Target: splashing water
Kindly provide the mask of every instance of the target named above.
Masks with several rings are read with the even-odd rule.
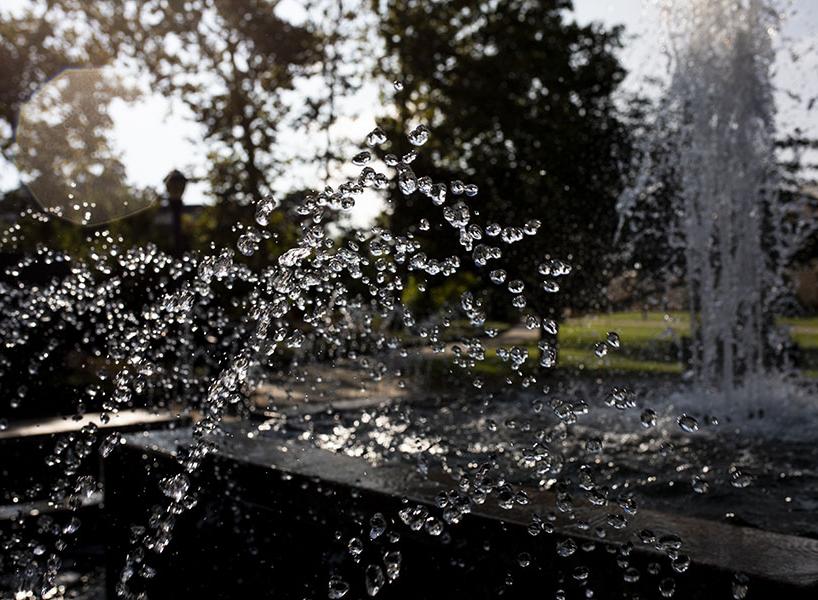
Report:
[[[111,231],[94,232],[84,259],[41,248],[6,270],[12,280],[36,264],[58,264],[65,268],[41,286],[0,283],[0,328],[4,341],[3,376],[12,377],[24,356],[26,371],[38,379],[49,359],[63,350],[79,350],[97,377],[78,386],[76,403],[100,405],[105,420],[132,406],[168,407],[193,418],[193,443],[179,451],[179,472],[155,482],[166,503],[131,530],[131,548],[116,584],[119,597],[137,597],[155,572],[151,564],[169,546],[178,517],[195,506],[201,494],[194,476],[207,455],[217,450],[225,419],[262,413],[271,418],[246,428],[247,436],[285,431],[290,423],[279,416],[289,404],[309,405],[329,371],[368,395],[386,380],[396,379],[399,396],[414,365],[441,356],[465,384],[467,404],[435,408],[453,442],[402,404],[358,413],[351,419],[333,419],[325,428],[299,413],[300,437],[322,448],[376,461],[394,452],[411,458],[425,475],[435,461],[458,482],[439,498],[437,509],[404,506],[394,520],[437,538],[490,497],[506,510],[529,503],[525,486],[556,490],[555,510],[572,518],[579,504],[605,508],[601,529],[627,530],[638,505],[629,473],[645,468],[630,456],[673,452],[652,437],[655,429],[673,429],[673,435],[698,434],[714,424],[678,402],[663,411],[646,406],[625,387],[607,385],[603,398],[591,406],[590,394],[536,386],[540,373],[557,365],[557,322],[530,311],[526,293],[559,293],[561,278],[571,276],[571,264],[543,256],[539,289],[529,290],[512,264],[503,261],[503,247],[537,234],[541,223],[480,223],[478,185],[468,181],[437,182],[413,170],[412,164],[433,133],[423,124],[406,133],[413,150],[401,157],[379,151],[390,142],[381,128],[373,129],[351,161],[361,172],[343,183],[304,196],[287,215],[300,221],[298,239],[262,267],[253,267],[277,210],[288,210],[273,198],[263,198],[253,210],[257,228],[237,228],[236,248],[214,248],[210,254],[172,257],[153,247],[127,249]],[[766,258],[768,213],[773,210],[772,105],[769,78],[773,18],[763,2],[724,2],[687,3],[685,27],[673,35],[677,68],[665,106],[678,134],[671,160],[680,183],[678,234],[684,238],[700,377],[735,396],[753,374],[768,369],[769,307],[775,302],[780,273]],[[406,232],[377,227],[333,240],[328,225],[332,212],[350,210],[366,189],[384,190],[391,181],[402,195],[420,194],[429,200],[429,212]],[[49,501],[75,510],[100,485],[78,470],[99,432],[92,425],[58,444],[47,460],[61,473]],[[62,552],[77,529],[72,519],[46,550],[41,540],[16,540],[15,569],[25,575],[19,588],[45,596],[54,586]],[[430,316],[415,315],[402,296],[411,279],[453,279],[462,269],[468,256],[484,279],[451,305]],[[536,358],[525,345],[503,341],[489,349],[498,332],[488,325],[483,288],[499,288],[530,331],[544,331]],[[381,564],[359,564],[367,595],[376,596],[401,574],[401,554],[390,548]],[[433,257],[417,232],[429,231],[433,224],[462,247],[462,256]],[[497,359],[512,399],[498,403],[480,373],[480,364]],[[680,551],[683,541],[666,535],[663,541],[641,539],[664,553],[674,572],[682,573],[690,561]],[[392,535],[389,516],[376,512],[367,523],[369,541]],[[330,573],[324,591],[331,598],[348,597],[350,583]],[[610,331],[593,349],[600,359],[627,343]],[[735,490],[751,486],[751,477],[736,464],[724,475]],[[557,556],[566,559],[578,553],[577,543],[569,537],[556,545]],[[356,537],[342,542],[357,565],[366,542]],[[282,381],[283,393],[260,402],[257,393],[272,381]],[[716,483],[696,474],[691,493],[706,494]],[[3,244],[14,246],[24,237],[18,224],[3,233]],[[549,519],[536,517],[529,530],[534,535],[555,530]],[[116,433],[102,440],[101,453],[110,454],[123,440]],[[658,592],[673,595],[674,579],[662,578]],[[623,574],[624,581],[638,581],[640,573],[632,567]],[[572,577],[584,583],[589,574],[583,566]],[[453,416],[457,408],[468,417],[468,428]],[[378,170],[380,161],[393,170],[391,178]],[[527,568],[532,557],[520,554],[518,564]],[[616,473],[616,461],[632,468]],[[463,332],[450,334],[459,319]],[[48,552],[47,567],[36,558]],[[297,397],[298,384],[309,390]]]
[[[788,292],[784,284],[782,259],[787,256],[783,214],[778,198],[775,156],[773,87],[770,80],[774,56],[773,42],[778,30],[778,14],[772,4],[764,0],[750,0],[746,2],[708,1],[665,3],[674,68],[669,87],[660,105],[651,149],[647,151],[635,186],[619,202],[624,219],[633,216],[639,202],[653,195],[657,178],[671,198],[664,234],[683,250],[685,279],[691,316],[692,365],[700,383],[716,388],[733,402],[770,391],[770,384],[759,392],[759,383],[767,379],[765,372],[775,369],[781,339],[773,324],[772,311]]]
[[[173,407],[184,415],[196,415],[192,444],[179,453],[180,472],[157,482],[168,505],[155,511],[148,526],[134,529],[131,550],[116,587],[119,597],[132,597],[154,574],[150,556],[163,553],[169,544],[178,515],[196,505],[199,493],[191,476],[216,447],[214,440],[226,415],[252,412],[251,392],[275,370],[296,378],[300,362],[324,355],[334,366],[361,366],[369,379],[379,381],[388,370],[387,357],[406,358],[411,352],[440,354],[448,350],[440,335],[460,312],[472,334],[464,338],[464,350],[454,349],[454,364],[467,378],[487,355],[481,338],[497,335],[485,327],[486,311],[479,293],[464,292],[459,306],[421,325],[400,298],[409,276],[452,278],[462,267],[459,256],[431,258],[412,232],[393,232],[378,226],[340,243],[328,236],[327,213],[349,210],[366,188],[385,189],[389,178],[370,166],[371,151],[360,151],[350,161],[362,169],[359,175],[340,184],[306,196],[292,210],[301,218],[299,239],[260,271],[240,262],[231,248],[223,248],[203,257],[192,253],[177,259],[151,247],[129,249],[107,229],[92,233],[85,258],[41,248],[5,271],[12,281],[40,265],[65,265],[44,285],[3,284],[2,330],[5,349],[3,377],[14,378],[17,370],[9,356],[32,356],[27,372],[35,376],[50,356],[58,363],[66,348],[97,358],[99,379],[80,386],[74,407],[82,411],[84,401],[102,409],[102,423],[133,406]],[[429,198],[431,211],[488,276],[503,255],[500,247],[481,242],[485,236],[501,235],[504,244],[514,244],[537,232],[539,222],[480,225],[473,207],[478,185],[456,181],[448,185],[417,176],[410,165],[418,153],[413,150],[400,158],[387,154],[383,161],[394,168],[398,190],[405,195],[420,193]],[[91,425],[60,443],[48,460],[59,472],[50,501],[73,510],[99,486],[92,476],[75,476],[99,436],[96,425]],[[47,551],[39,541],[24,542],[16,556],[16,571],[27,574],[18,586],[37,595],[50,595],[59,571],[59,552],[71,542],[67,533],[54,542],[47,569],[40,569],[37,557]],[[236,246],[242,256],[253,257],[269,234],[266,229],[280,205],[274,198],[263,198],[253,211],[258,228],[237,228]],[[399,557],[384,572],[374,564],[366,568],[367,592],[373,595],[398,574]],[[510,353],[510,376],[529,386],[533,378],[522,373],[529,352],[515,346]],[[527,305],[522,282],[513,278],[508,287],[511,304],[522,312]],[[566,263],[549,259],[540,270],[553,281],[571,271]],[[19,223],[3,233],[4,246],[15,249],[26,241]],[[406,134],[412,146],[424,146],[432,132],[423,124]],[[117,433],[103,439],[99,451],[108,456],[122,440]],[[377,128],[365,140],[371,147],[386,143],[385,134]],[[345,595],[343,582],[330,580],[330,595]],[[49,216],[29,210],[22,220],[48,221]],[[448,192],[471,199],[446,205]],[[442,534],[442,522],[429,522],[427,530]],[[527,320],[538,328],[542,318],[528,314]],[[395,324],[404,330],[405,341],[394,335]],[[383,527],[373,522],[372,533],[379,535]],[[65,330],[78,332],[80,340],[64,334]],[[429,229],[427,217],[417,227]]]

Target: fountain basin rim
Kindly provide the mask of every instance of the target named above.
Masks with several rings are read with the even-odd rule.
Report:
[[[555,535],[600,543],[619,544],[634,540],[630,532],[649,529],[660,535],[674,533],[683,539],[683,549],[696,564],[718,572],[740,573],[791,589],[818,591],[818,540],[642,509],[634,516],[629,529],[623,532],[607,528],[608,536],[601,540],[591,533],[596,526],[605,523],[607,511],[582,508],[576,511],[577,517],[589,521],[591,528],[586,532],[580,531],[565,519],[557,520]],[[283,474],[321,480],[371,493],[406,498],[411,502],[433,507],[436,494],[455,488],[455,482],[443,472],[433,473],[425,479],[409,466],[400,464],[371,465],[362,459],[339,454],[293,439],[248,438],[239,427],[229,427],[234,437],[221,439],[220,449],[213,456],[215,461],[225,461],[252,471],[259,468],[274,470]],[[518,527],[524,535],[534,513],[544,514],[554,507],[554,493],[524,488],[530,499],[530,504],[506,511],[493,504],[476,505],[466,518],[490,519]],[[174,430],[145,432],[125,435],[125,448],[171,457],[191,440],[189,428]],[[636,544],[634,553],[660,556],[655,547]]]

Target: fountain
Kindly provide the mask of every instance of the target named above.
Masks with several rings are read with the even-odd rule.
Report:
[[[3,542],[18,598],[56,596],[63,555],[83,526],[76,512],[103,491],[108,596],[134,598],[193,595],[303,597],[528,597],[544,590],[556,598],[658,593],[663,597],[746,597],[748,592],[812,598],[818,583],[818,543],[790,531],[771,532],[688,516],[675,515],[668,491],[684,476],[699,496],[722,484],[727,495],[743,493],[754,481],[729,448],[698,447],[692,436],[716,425],[716,420],[658,413],[648,404],[656,399],[630,382],[601,377],[566,383],[551,375],[559,356],[545,335],[534,351],[489,326],[481,288],[498,285],[528,331],[556,335],[559,324],[529,308],[532,293],[503,258],[509,247],[537,234],[541,222],[483,223],[477,183],[433,181],[414,165],[432,131],[422,124],[405,133],[413,150],[397,157],[385,132],[375,127],[351,159],[356,174],[285,206],[271,196],[257,201],[253,225],[236,225],[235,246],[174,255],[150,246],[125,249],[117,235],[103,228],[90,233],[88,252],[80,258],[40,247],[7,269],[2,289],[3,377],[36,373],[65,343],[98,378],[78,385],[75,400],[102,413],[83,420],[46,455],[59,477],[45,504],[66,512],[48,516],[25,502],[44,490],[34,484],[13,499],[27,507]],[[699,379],[733,400],[771,368],[771,312],[781,287],[774,185],[770,31],[775,18],[761,1],[696,2],[672,40],[678,66],[662,110],[674,140],[662,166],[680,190],[674,198],[675,230],[684,244]],[[380,227],[333,238],[330,215],[350,210],[363,194],[389,188],[429,203],[428,215],[404,231]],[[462,269],[465,256],[485,279],[460,295],[458,304],[420,320],[402,299],[410,277],[452,278]],[[101,434],[133,407],[171,411],[180,417],[169,431]],[[278,210],[297,223],[298,237],[269,257],[261,251]],[[461,247],[461,256],[434,257],[415,234],[429,229],[431,219]],[[538,266],[542,288],[555,294],[572,266],[549,255]],[[40,285],[15,285],[20,274],[40,263],[67,267]],[[628,343],[611,331],[593,346],[599,359]],[[432,364],[431,384],[414,388],[408,376],[417,362]],[[94,448],[103,456],[103,478],[81,468]],[[23,242],[24,230],[17,223],[1,236],[10,246]],[[623,200],[623,214],[637,213],[638,190]],[[54,213],[29,211],[23,221],[49,222]],[[481,368],[491,361],[501,375],[489,385]],[[784,485],[801,485],[794,467]]]
[[[778,26],[777,12],[764,0],[742,2],[700,1],[664,5],[669,31],[668,45],[674,66],[668,89],[660,104],[654,141],[663,147],[648,149],[636,189],[630,189],[620,202],[620,210],[626,220],[649,194],[644,183],[662,181],[664,192],[672,196],[666,214],[666,234],[683,253],[693,345],[692,366],[701,384],[715,387],[732,401],[752,393],[774,363],[772,310],[785,292],[780,261],[782,212],[778,204],[773,91],[771,73],[774,57],[773,42]]]

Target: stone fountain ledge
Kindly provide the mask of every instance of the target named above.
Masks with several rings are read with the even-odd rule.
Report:
[[[596,585],[596,597],[620,597],[623,592],[657,595],[658,580],[674,574],[677,583],[676,598],[730,598],[733,577],[740,573],[750,577],[750,599],[783,592],[790,598],[818,598],[818,540],[814,540],[646,510],[637,513],[628,531],[608,530],[605,541],[592,534],[596,525],[605,522],[605,511],[578,511],[577,516],[592,523],[587,533],[558,520],[555,534],[532,537],[527,531],[534,513],[545,514],[554,506],[553,493],[530,489],[530,504],[506,511],[491,498],[464,518],[461,524],[446,527],[447,534],[437,538],[410,530],[394,518],[402,537],[405,571],[416,575],[391,584],[387,598],[414,597],[494,597],[501,588],[507,598],[575,584],[569,575],[578,564],[589,566],[592,575],[588,585]],[[412,467],[396,464],[373,466],[364,460],[336,454],[294,439],[251,439],[237,431],[204,465],[200,477],[204,490],[193,513],[180,518],[166,569],[178,575],[171,580],[159,578],[162,586],[178,584],[187,564],[227,560],[231,568],[217,580],[198,579],[202,585],[218,586],[224,576],[234,577],[238,591],[259,593],[258,555],[267,555],[273,569],[277,561],[287,565],[293,554],[305,554],[290,570],[291,581],[303,577],[309,590],[326,592],[328,555],[330,564],[344,563],[346,542],[326,532],[344,531],[357,520],[363,522],[376,511],[395,518],[402,505],[422,505],[438,517],[434,496],[455,486],[443,473],[424,479]],[[158,478],[177,471],[176,450],[190,441],[189,430],[135,433],[105,461],[107,510],[113,527],[126,528],[145,520],[146,506],[165,503],[157,491]],[[617,547],[631,538],[628,532],[650,529],[658,535],[674,533],[683,539],[683,551],[694,561],[684,574],[672,573],[665,556],[652,547],[637,543],[628,560],[643,573],[639,582],[622,583],[623,568],[616,564]],[[237,536],[235,527],[212,517],[227,495],[244,512],[254,515],[249,532]],[[579,550],[569,558],[557,558],[554,545],[568,536],[581,545],[594,540],[596,548]],[[127,548],[120,534],[112,529],[108,580],[116,577],[117,560]],[[521,550],[532,555],[532,568],[522,569],[515,563]],[[270,540],[279,536],[306,546],[288,546],[287,552]],[[258,538],[261,532],[268,537],[250,552],[246,546],[246,537]],[[663,572],[658,578],[647,575],[648,563],[660,562]],[[127,475],[136,469],[152,473],[145,483]],[[505,577],[499,570],[515,574],[512,588],[497,583]],[[269,588],[285,598],[291,582]],[[196,587],[174,588],[177,593],[195,593]],[[315,561],[310,568],[298,567],[303,560]],[[203,551],[202,536],[209,541]]]

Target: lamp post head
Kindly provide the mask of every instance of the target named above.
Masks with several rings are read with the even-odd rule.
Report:
[[[166,188],[168,199],[172,201],[180,202],[185,190],[187,184],[189,180],[183,173],[178,170],[174,169],[165,177],[164,181]]]

